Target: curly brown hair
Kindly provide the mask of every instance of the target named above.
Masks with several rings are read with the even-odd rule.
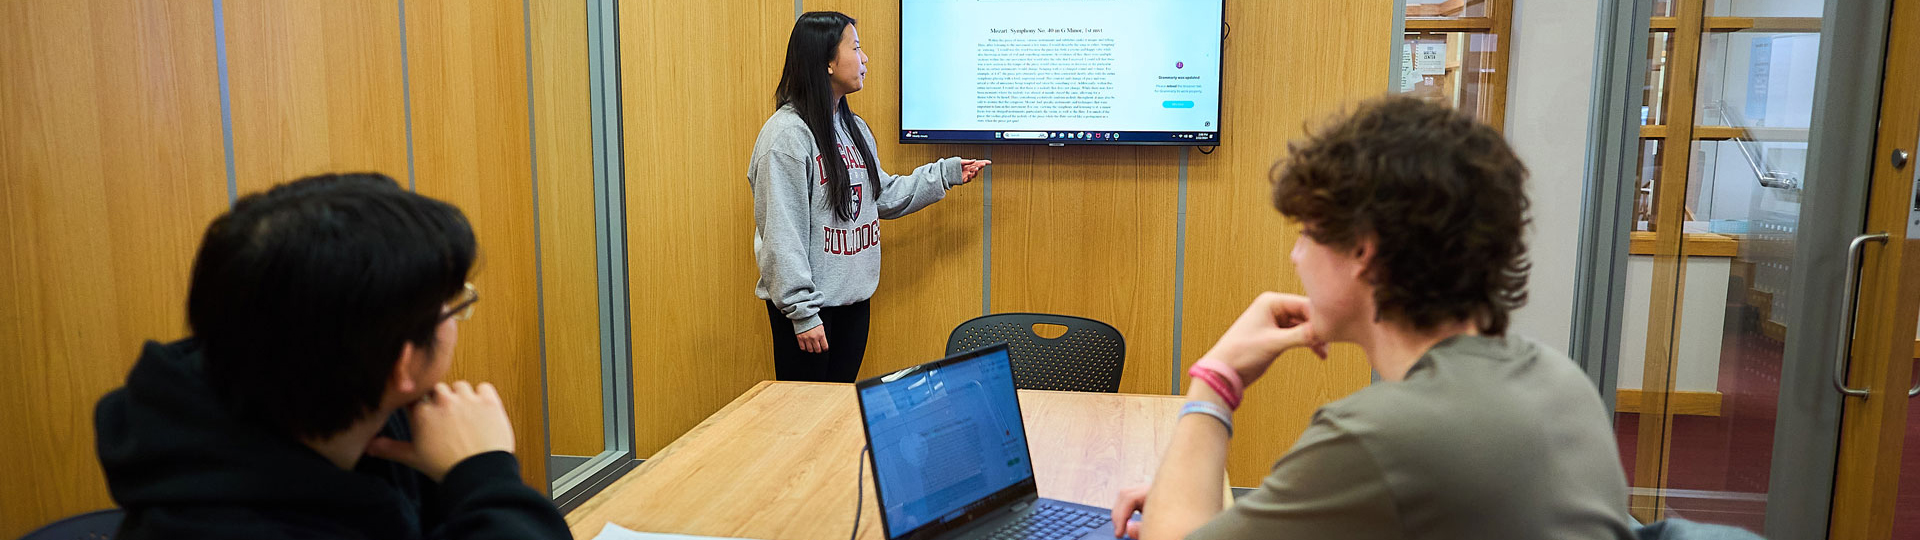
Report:
[[[1452,108],[1405,96],[1388,96],[1365,101],[1351,115],[1288,145],[1289,156],[1272,167],[1273,204],[1283,215],[1303,225],[1302,234],[1319,243],[1343,249],[1371,236],[1377,248],[1364,275],[1375,287],[1374,299],[1381,318],[1398,320],[1427,331],[1446,321],[1471,320],[1485,336],[1505,333],[1511,311],[1525,304],[1529,264],[1523,239],[1529,204],[1524,188],[1527,170],[1500,134],[1492,128]]]

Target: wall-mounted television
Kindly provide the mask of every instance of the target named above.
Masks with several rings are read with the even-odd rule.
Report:
[[[1223,47],[1223,0],[901,0],[900,135],[901,143],[1169,145],[1215,146],[1220,143],[1221,70]]]

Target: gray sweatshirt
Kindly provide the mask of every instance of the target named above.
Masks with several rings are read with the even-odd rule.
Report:
[[[920,167],[908,176],[888,175],[877,162],[867,167],[837,117],[834,122],[839,151],[846,158],[857,211],[853,221],[839,219],[828,202],[828,188],[820,154],[807,126],[791,107],[782,107],[765,123],[754,146],[747,176],[754,196],[755,229],[754,250],[760,274],[755,293],[781,309],[799,334],[822,324],[818,313],[822,307],[850,305],[870,298],[878,285],[881,259],[879,219],[897,219],[943,199],[948,189],[963,182],[961,159],[952,156]],[[871,149],[876,147],[870,129],[857,115],[855,120]],[[867,186],[876,177],[882,192],[878,200]]]

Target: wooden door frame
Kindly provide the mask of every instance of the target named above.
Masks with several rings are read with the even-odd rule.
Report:
[[[1920,248],[1920,241],[1907,240],[1907,220],[1913,200],[1914,162],[1895,167],[1890,157],[1897,149],[1912,154],[1920,151],[1920,65],[1920,0],[1894,0],[1889,28],[1865,231],[1889,233],[1888,242],[1867,244],[1862,259],[1856,325],[1850,360],[1848,386],[1868,389],[1866,398],[1847,398],[1842,409],[1841,436],[1829,533],[1830,539],[1885,539],[1891,537],[1906,424],[1907,396],[1915,352],[1911,334],[1920,316]]]

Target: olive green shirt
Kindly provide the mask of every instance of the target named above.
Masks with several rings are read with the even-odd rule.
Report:
[[[1457,336],[1439,343],[1411,367],[1402,382],[1380,382],[1321,408],[1294,447],[1277,461],[1263,483],[1188,537],[1192,539],[1454,539],[1458,538],[1631,539],[1627,485],[1607,413],[1590,380],[1568,357],[1524,338]]]

